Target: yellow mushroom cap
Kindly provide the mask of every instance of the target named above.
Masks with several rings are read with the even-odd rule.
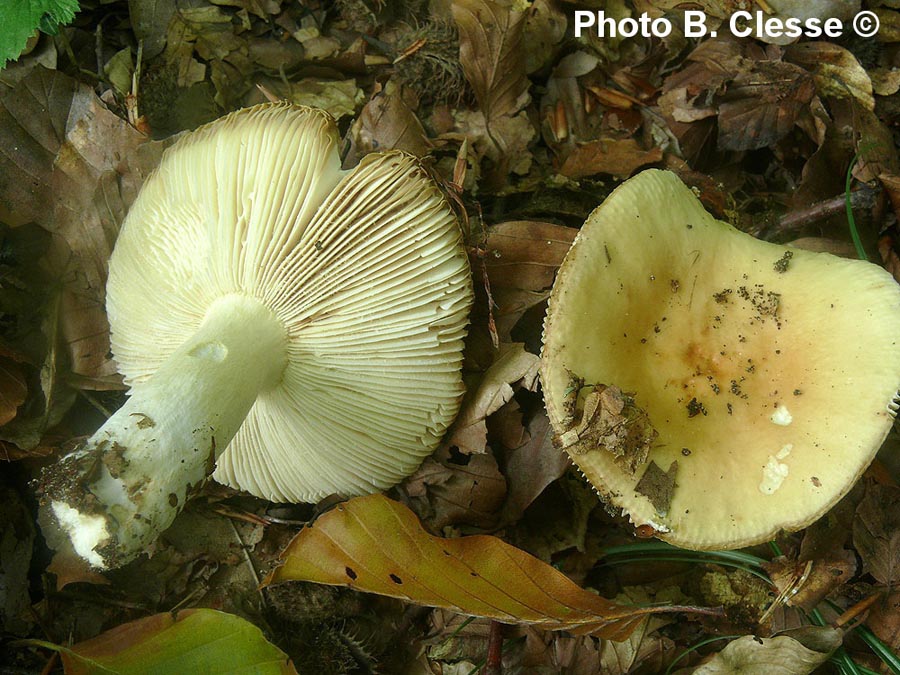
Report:
[[[628,514],[635,526],[651,526],[663,540],[690,549],[729,549],[766,541],[781,531],[807,527],[845,494],[869,464],[892,426],[900,378],[900,288],[889,274],[874,264],[765,243],[713,218],[673,173],[650,169],[623,183],[590,215],[560,269],[550,300],[545,326],[541,376],[551,424],[577,466],[605,498]],[[609,398],[632,405],[632,419],[642,410],[657,434],[645,433],[650,447],[646,457],[632,454],[634,467],[595,441],[599,432],[584,421],[584,407],[594,410],[602,386],[614,386],[626,394]],[[619,423],[625,418],[611,411],[603,423]]]
[[[349,496],[384,489],[408,475],[433,450],[457,412],[463,389],[460,371],[467,316],[472,296],[469,268],[455,215],[438,187],[414,157],[395,152],[369,155],[350,172],[341,171],[337,128],[328,113],[291,104],[265,104],[235,112],[188,135],[168,150],[129,213],[111,259],[107,296],[113,351],[121,371],[136,392],[196,330],[218,298],[244,295],[262,303],[285,328],[287,364],[276,387],[261,393],[216,466],[215,479],[273,501],[313,501],[333,493]]]

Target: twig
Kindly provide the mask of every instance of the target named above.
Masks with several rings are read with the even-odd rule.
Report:
[[[767,239],[775,234],[785,236],[796,234],[805,228],[832,216],[844,212],[847,207],[847,198],[844,194],[812,204],[806,208],[785,214],[777,223],[764,228],[760,233],[760,238]],[[864,184],[857,189],[851,192],[849,201],[850,207],[854,210],[869,209],[874,206],[880,190]]]
[[[875,593],[853,605],[840,615],[833,623],[834,627],[839,628],[844,626],[857,618],[884,596],[880,593]]]
[[[501,675],[502,671],[502,654],[504,625],[496,620],[492,620],[490,624],[488,647],[487,648],[487,655],[483,672],[484,675]]]
[[[54,650],[51,655],[42,671],[41,670],[41,675],[50,675],[56,669],[57,663],[59,660],[59,653]]]

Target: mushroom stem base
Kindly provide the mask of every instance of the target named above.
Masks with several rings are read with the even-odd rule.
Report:
[[[186,501],[214,469],[217,456],[228,446],[259,394],[280,382],[286,362],[286,335],[284,327],[266,307],[254,298],[235,294],[222,297],[211,305],[198,331],[172,355],[149,380],[134,387],[127,402],[83,446],[43,472],[38,485],[48,508],[77,553],[94,566],[102,569],[118,567],[135,558],[169,526]]]

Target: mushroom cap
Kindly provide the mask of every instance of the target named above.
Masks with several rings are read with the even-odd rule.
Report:
[[[145,184],[126,219],[111,259],[107,295],[113,353],[127,383],[137,390],[200,325],[209,306],[222,295],[243,294],[264,302],[285,326],[288,362],[279,386],[260,394],[234,439],[219,458],[214,478],[272,501],[313,501],[333,493],[349,496],[386,488],[411,472],[433,450],[457,412],[463,391],[460,371],[463,342],[472,293],[469,269],[456,218],[441,191],[414,158],[397,152],[368,155],[352,172],[341,171],[338,134],[333,119],[323,111],[282,103],[242,109],[198,129],[173,145]]]
[[[900,288],[889,274],[873,264],[779,246],[756,239],[714,219],[673,173],[650,169],[623,183],[589,216],[562,265],[550,297],[544,332],[541,378],[551,423],[577,466],[605,498],[628,514],[635,525],[652,527],[659,537],[681,547],[703,550],[737,548],[769,540],[781,530],[797,530],[813,522],[848,491],[873,458],[893,423],[900,377]],[[633,468],[578,432],[578,413],[591,386],[612,384],[630,395],[658,433],[646,458]]]

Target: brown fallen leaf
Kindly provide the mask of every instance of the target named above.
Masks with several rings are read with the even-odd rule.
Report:
[[[492,0],[454,0],[451,9],[459,30],[460,42],[460,60],[465,76],[471,85],[480,108],[488,122],[489,128],[492,121],[502,116],[515,114],[525,106],[528,100],[529,81],[525,72],[526,61],[524,54],[522,40],[525,12],[517,11]]]
[[[14,154],[0,153],[0,220],[15,226],[33,221],[55,235],[47,258],[65,286],[60,319],[62,337],[68,348],[72,372],[84,378],[105,378],[116,371],[109,357],[108,329],[102,307],[107,262],[121,221],[146,176],[157,163],[165,143],[152,142],[106,108],[92,90],[61,73],[38,68],[12,88],[0,87],[0,146],[18,149]]]
[[[771,638],[763,638],[747,635],[731,642],[708,662],[693,671],[693,675],[733,675],[737,673],[765,673],[769,675],[806,675],[827,661],[830,655],[842,642],[842,633],[834,628],[809,626]]]
[[[635,492],[647,496],[658,513],[665,515],[668,511],[674,491],[677,486],[677,461],[672,462],[665,472],[652,460],[643,475],[635,487]]]
[[[385,90],[376,94],[363,108],[351,129],[351,137],[356,157],[375,151],[394,149],[402,150],[419,157],[426,155],[432,146],[421,123],[404,99],[398,88],[389,83]]]
[[[753,64],[752,68],[737,74],[721,97],[718,119],[718,147],[723,150],[752,150],[772,145],[790,132],[803,110],[808,107],[817,90],[811,74],[795,65],[777,61],[760,61]]]
[[[577,229],[547,222],[518,220],[499,223],[488,228],[485,248],[487,252],[486,263],[492,289],[503,288],[514,288],[535,291],[548,290],[552,285],[557,270],[578,233]]]
[[[577,145],[565,160],[559,170],[562,175],[575,179],[598,174],[608,174],[625,179],[639,168],[659,162],[663,159],[663,152],[658,146],[646,151],[632,138],[625,139],[600,139]]]
[[[864,570],[869,573],[881,584],[890,586],[900,581],[900,488],[890,485],[872,484],[867,487],[865,496],[857,508],[853,524],[853,543],[862,561]]]
[[[585,387],[583,379],[570,373],[569,393],[567,399],[567,430],[559,435],[559,443],[569,454],[580,455],[591,452],[603,451],[612,453],[617,464],[624,470],[633,475],[638,467],[644,465],[658,434],[645,411],[635,404],[633,397],[623,393],[618,387],[601,384]],[[655,465],[652,461],[637,487],[649,480]],[[654,502],[660,514],[665,512]]]
[[[69,546],[62,543],[60,549],[55,552],[46,571],[56,576],[56,590],[58,591],[73,583],[84,583],[98,585],[107,585],[112,583],[99,572],[93,568]]]
[[[705,143],[710,119],[716,115],[718,123],[718,149],[723,150],[749,150],[770,146],[786,135],[808,110],[816,95],[816,85],[812,75],[804,68],[778,60],[755,43],[725,35],[702,42],[688,57],[689,65],[676,71],[666,79],[659,102],[661,112],[680,141],[686,156],[695,156]]]
[[[507,221],[488,228],[483,261],[490,283],[491,291],[495,306],[493,311],[497,332],[501,341],[510,341],[510,332],[528,309],[546,301],[558,268],[579,231],[573,228],[540,221]]]
[[[792,607],[799,607],[807,611],[812,611],[827,596],[837,588],[846,583],[854,576],[857,564],[855,555],[851,550],[842,549],[838,551],[832,551],[827,559],[799,561],[782,556],[762,564],[779,593],[778,600]]]
[[[508,485],[506,500],[503,506],[501,523],[513,523],[518,521],[526,509],[544,490],[548,485],[563,475],[570,464],[568,455],[554,447],[552,441],[553,433],[546,414],[542,411],[527,424],[528,440],[521,446],[505,451],[504,471]]]
[[[647,615],[686,608],[666,607],[633,607],[612,602],[582,589],[552,567],[495,537],[480,535],[451,539],[437,538],[424,531],[409,508],[376,494],[344,502],[300,532],[283,554],[284,563],[266,578],[264,585],[296,580],[346,586],[358,590],[398,598],[417,604],[449,609],[465,615],[488,617],[506,623],[526,623],[550,630],[563,630],[617,640],[625,640]]]
[[[894,246],[894,239],[889,235],[884,235],[878,239],[878,250],[886,270],[891,273],[894,278],[900,282],[900,259]]]
[[[551,64],[561,48],[566,35],[567,21],[566,13],[552,0],[535,0],[527,9],[524,30],[524,40],[527,47],[525,51],[527,73],[534,73]]]
[[[32,601],[29,595],[29,569],[32,564],[32,553],[34,549],[35,529],[30,511],[20,493],[8,485],[2,485],[0,489],[0,581],[0,621],[7,635],[27,635],[33,626],[34,614],[30,612]]]
[[[660,109],[671,126],[681,123],[690,124],[716,115],[717,109],[713,99],[724,90],[726,84],[739,72],[750,67],[752,56],[748,59],[746,46],[733,37],[722,36],[701,42],[688,57],[689,64],[666,77],[659,102]]]
[[[875,105],[872,81],[864,68],[850,51],[838,45],[829,42],[811,41],[792,45],[785,50],[785,60],[803,67],[812,72],[819,95],[824,97],[853,98],[866,109],[874,111]]]
[[[23,371],[19,363],[8,355],[3,353],[5,350],[0,347],[0,425],[5,424],[15,418],[19,407],[25,400],[28,390]]]
[[[896,653],[900,648],[900,590],[895,590],[875,603],[870,611],[866,624],[876,635]]]
[[[480,189],[499,191],[508,185],[510,174],[526,175],[531,167],[531,156],[526,147],[535,133],[531,121],[522,109],[528,104],[530,82],[525,71],[527,62],[523,41],[526,12],[516,10],[510,5],[492,0],[453,0],[451,10],[459,31],[459,51],[461,68],[474,93],[479,111],[456,111],[457,127],[468,135],[478,155],[491,159],[490,169],[480,181]]]
[[[466,457],[466,464],[452,462],[445,451],[438,451],[435,455],[426,459],[418,470],[400,486],[410,500],[410,504],[420,518],[434,531],[441,531],[444,527],[461,525],[472,526],[487,530],[497,527],[499,511],[507,492],[507,485],[491,453],[474,454]]]
[[[448,436],[448,443],[457,447],[461,452],[468,454],[485,452],[487,437],[486,417],[496,411],[513,396],[514,392],[512,385],[520,381],[525,388],[531,389],[535,388],[540,362],[539,357],[526,351],[521,343],[505,343],[500,346],[500,352],[495,361],[488,369],[474,392],[467,396],[460,412]]]
[[[470,144],[470,150],[480,163],[482,158],[488,158],[493,164],[494,169],[491,174],[494,183],[487,185],[484,180],[477,186],[479,190],[494,189],[501,192],[507,186],[509,174],[526,175],[534,162],[529,146],[537,134],[526,110],[517,114],[500,116],[491,121],[480,111],[456,110],[453,114],[456,132],[466,137]],[[503,167],[504,175],[498,167]]]
[[[75,80],[42,68],[37,68],[13,89],[0,86],[0,189],[0,220],[13,228],[45,217],[48,205],[53,203],[52,187],[49,179],[60,143],[59,135],[65,128],[70,102],[76,91],[82,88],[89,89],[86,85],[79,85]]]
[[[41,322],[42,338],[46,340],[46,347],[39,373],[40,388],[32,388],[30,399],[22,408],[22,413],[0,428],[0,440],[12,442],[22,450],[30,451],[41,445],[44,432],[59,423],[74,402],[76,393],[63,381],[62,364],[62,343],[60,339],[58,301],[52,299]]]

